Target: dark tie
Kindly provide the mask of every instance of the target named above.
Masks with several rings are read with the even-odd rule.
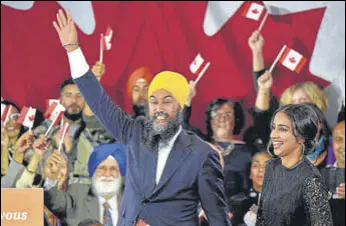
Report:
[[[110,210],[109,211],[110,206],[107,201],[103,204],[104,208],[103,221],[103,225],[106,226],[113,226],[113,223],[111,215]]]

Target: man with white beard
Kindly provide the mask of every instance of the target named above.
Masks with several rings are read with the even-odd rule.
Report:
[[[44,188],[45,188],[44,197],[45,204],[54,214],[60,218],[63,226],[76,226],[80,222],[86,219],[94,219],[99,221],[105,226],[114,226],[117,224],[119,213],[118,213],[120,202],[122,198],[124,183],[124,178],[126,170],[126,157],[123,145],[119,144],[103,144],[94,148],[90,156],[88,163],[88,170],[92,181],[92,185],[80,184],[71,184],[66,192],[58,192],[55,179],[59,175],[48,175],[45,181]],[[55,164],[59,164],[59,158],[55,158]]]

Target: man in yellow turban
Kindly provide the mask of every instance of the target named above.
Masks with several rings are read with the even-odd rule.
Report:
[[[188,83],[184,76],[178,73],[170,71],[163,71],[154,77],[148,89],[148,100],[149,116],[133,118],[122,110],[119,106],[113,103],[91,71],[78,44],[77,32],[71,16],[67,10],[67,17],[60,9],[57,15],[58,21],[53,23],[62,44],[68,53],[71,70],[71,74],[88,104],[94,113],[107,130],[113,135],[116,140],[125,145],[127,160],[125,189],[119,213],[117,226],[138,226],[142,225],[161,226],[177,225],[182,226],[198,226],[198,204],[201,203],[211,226],[227,226],[231,225],[229,220],[228,209],[225,199],[223,174],[218,153],[193,133],[182,129],[181,122],[182,109],[188,97],[189,91]]]

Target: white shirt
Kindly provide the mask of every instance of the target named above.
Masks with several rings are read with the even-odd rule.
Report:
[[[118,200],[116,196],[113,196],[112,198],[108,200],[108,203],[110,207],[109,209],[112,219],[113,225],[117,225],[119,211],[118,208]],[[104,210],[104,206],[103,206],[106,201],[103,197],[98,197],[99,201],[100,219],[100,221],[103,225],[104,221],[103,223]]]
[[[90,68],[86,61],[82,51],[79,47],[75,50],[67,53],[68,55],[68,59],[69,59],[71,75],[73,79],[77,79],[77,78],[81,77],[88,72],[89,68]]]
[[[162,144],[159,144],[158,156],[156,174],[156,184],[160,183],[159,182],[165,166],[169,155],[178,136],[182,130],[181,126],[180,125],[179,129],[172,139],[168,142],[168,144],[163,146]]]

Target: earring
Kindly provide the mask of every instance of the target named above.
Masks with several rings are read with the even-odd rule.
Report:
[[[304,156],[305,154],[305,146],[303,142],[302,147],[302,152]]]

